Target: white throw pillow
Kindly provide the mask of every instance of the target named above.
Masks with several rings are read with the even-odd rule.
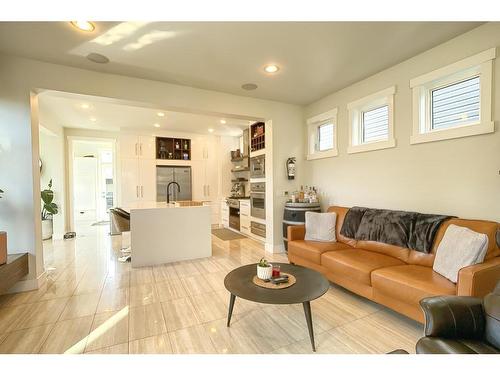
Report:
[[[305,236],[305,240],[313,241],[326,242],[336,242],[336,235],[335,231],[337,214],[335,213],[327,213],[305,212],[305,225],[306,229]]]
[[[465,267],[483,262],[488,246],[488,235],[473,231],[468,228],[451,224],[447,229],[437,249],[434,263],[433,270],[455,283],[457,282],[460,269]]]

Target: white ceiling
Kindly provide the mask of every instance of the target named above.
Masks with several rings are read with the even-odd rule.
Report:
[[[162,81],[230,93],[299,104],[307,104],[481,25],[476,22],[188,22],[119,23],[115,22],[97,22],[94,33],[84,33],[75,29],[67,22],[0,22],[0,51],[11,54],[88,69]],[[103,65],[90,62],[84,57],[91,52],[102,53],[110,59],[110,63]],[[263,71],[263,65],[276,62],[282,69],[271,76]],[[254,91],[245,91],[240,86],[245,83],[255,83],[259,88]]]
[[[220,135],[225,136],[239,136],[244,128],[248,127],[250,121],[246,119],[228,118],[199,114],[168,111],[147,106],[135,106],[112,101],[111,99],[49,91],[39,94],[40,122],[43,127],[48,121],[56,121],[58,125],[65,127],[109,131],[132,130],[144,132],[158,133],[162,131]],[[164,113],[165,117],[159,117],[158,112]],[[83,104],[87,104],[90,108],[82,108]],[[211,134],[208,129],[215,129]],[[155,127],[154,124],[159,124],[160,128]],[[226,121],[223,125],[221,120]]]

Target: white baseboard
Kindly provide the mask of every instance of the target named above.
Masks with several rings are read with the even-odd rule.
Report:
[[[44,285],[47,279],[46,276],[47,276],[45,270],[39,277],[31,279],[23,280],[20,281],[16,283],[13,287],[8,290],[7,294],[23,292],[34,290],[38,289]]]

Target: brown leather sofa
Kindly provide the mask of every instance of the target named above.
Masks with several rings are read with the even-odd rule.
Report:
[[[500,282],[494,292],[487,295],[483,299],[472,297],[461,297],[453,296],[431,297],[423,299],[420,304],[425,314],[425,336],[416,343],[416,354],[500,354]]]
[[[317,270],[325,275],[330,281],[371,300],[387,306],[417,321],[424,322],[424,316],[418,302],[426,297],[447,295],[470,296],[481,297],[492,291],[500,277],[500,249],[497,244],[496,235],[500,225],[496,222],[478,220],[452,219],[445,221],[440,227],[436,235],[431,253],[427,254],[402,247],[371,241],[358,241],[342,236],[340,232],[348,208],[333,206],[328,211],[337,213],[336,234],[338,242],[326,243],[304,240],[306,226],[288,226],[288,257],[290,262]],[[472,230],[487,234],[489,239],[489,244],[485,260],[483,263],[460,269],[457,285],[433,271],[432,267],[437,247],[447,228],[451,224],[468,227]]]

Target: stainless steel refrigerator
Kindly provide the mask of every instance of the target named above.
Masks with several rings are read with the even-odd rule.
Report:
[[[167,186],[170,182],[174,181],[178,183],[180,187],[180,193],[174,184],[170,186],[170,201],[192,200],[191,173],[191,167],[181,167],[161,166],[157,166],[157,202],[167,202]]]

